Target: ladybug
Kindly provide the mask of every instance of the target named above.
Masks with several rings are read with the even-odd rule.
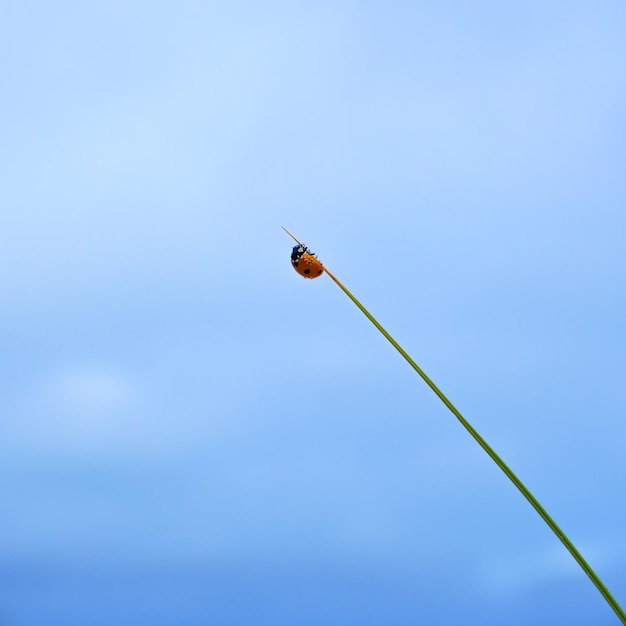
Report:
[[[291,258],[291,262],[295,270],[303,277],[311,279],[318,277],[323,273],[324,269],[322,264],[317,258],[306,246],[300,244],[293,247]]]

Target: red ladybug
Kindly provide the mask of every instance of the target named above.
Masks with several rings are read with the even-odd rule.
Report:
[[[311,279],[318,277],[323,273],[324,269],[322,264],[312,252],[306,247],[306,246],[299,244],[293,247],[291,258],[291,262],[295,270],[303,277]]]

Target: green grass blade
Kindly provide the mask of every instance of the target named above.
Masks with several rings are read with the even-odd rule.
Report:
[[[451,402],[426,374],[357,299],[326,267],[325,272],[342,290],[419,375],[476,441],[522,494],[559,539],[593,583],[622,623],[626,625],[626,614],[591,567],[566,535],[518,477],[461,414]]]

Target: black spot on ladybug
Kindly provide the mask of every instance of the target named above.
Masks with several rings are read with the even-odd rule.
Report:
[[[310,270],[309,269],[305,269],[304,272],[305,274],[309,274],[310,272]]]
[[[323,270],[318,270],[317,276],[318,274],[318,276],[321,275],[322,271]]]

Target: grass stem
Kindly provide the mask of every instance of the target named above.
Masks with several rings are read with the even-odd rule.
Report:
[[[360,302],[326,267],[325,272],[340,288],[401,355],[439,398],[443,403],[509,479],[517,488],[564,545],[579,565],[588,576],[622,623],[626,625],[626,614],[591,567],[566,535],[528,489],[510,468],[461,414],[444,394],[426,374]]]

